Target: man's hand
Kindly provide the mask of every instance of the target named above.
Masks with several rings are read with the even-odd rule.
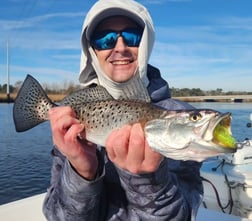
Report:
[[[69,107],[57,107],[49,110],[49,115],[51,126],[53,142],[58,149],[69,161],[78,174],[87,179],[91,180],[95,178],[98,166],[98,163],[96,153],[96,145],[89,142],[84,139],[79,139],[79,135],[85,138],[84,125],[79,122],[76,118],[75,112]]]
[[[163,156],[151,150],[145,138],[143,129],[140,124],[135,124],[132,126],[126,125],[120,129],[115,130],[111,133],[106,142],[106,149],[109,157],[111,161],[121,168],[129,171],[135,174],[145,173],[149,173],[153,172],[157,170],[160,164],[163,159]]]

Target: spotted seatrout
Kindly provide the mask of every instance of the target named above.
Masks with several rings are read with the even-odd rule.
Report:
[[[71,106],[76,113],[79,120],[85,125],[86,139],[99,145],[105,146],[105,142],[112,130],[119,128],[126,124],[140,123],[142,125],[148,144],[154,151],[158,152],[167,157],[178,160],[187,160],[202,161],[209,157],[216,156],[226,153],[231,153],[236,151],[236,143],[231,134],[231,113],[221,113],[217,111],[209,109],[203,109],[181,110],[173,111],[165,110],[152,104],[141,101],[129,100],[114,100],[104,87],[98,86],[97,87],[81,89],[64,98],[58,105],[65,106]],[[32,76],[28,74],[19,92],[14,103],[13,115],[16,131],[20,132],[25,131],[47,120],[48,120],[48,110],[57,105],[50,100],[41,86]]]

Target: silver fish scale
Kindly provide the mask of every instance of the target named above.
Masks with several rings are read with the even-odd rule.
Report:
[[[109,130],[120,127],[126,124],[132,124],[138,122],[144,124],[148,121],[157,117],[160,117],[164,111],[151,105],[147,103],[137,101],[115,100],[109,100],[107,101],[103,101],[88,103],[81,107],[73,107],[76,109],[77,117],[80,121],[84,123],[86,130],[93,130],[98,129]]]

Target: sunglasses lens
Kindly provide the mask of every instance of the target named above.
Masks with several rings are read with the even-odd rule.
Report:
[[[112,31],[103,31],[98,33],[93,36],[92,45],[95,49],[102,50],[110,49],[114,48],[115,45],[117,40],[117,33]]]
[[[142,35],[142,31],[141,31],[137,29],[129,29],[122,31],[121,34],[123,38],[126,45],[130,47],[138,47],[140,43]]]
[[[137,29],[126,29],[120,32],[113,31],[107,30],[109,31],[104,31],[96,33],[92,36],[92,41],[91,43],[94,48],[98,50],[105,50],[114,48],[116,44],[118,36],[122,36],[125,44],[130,47],[135,47],[139,46],[141,40],[142,32],[141,30]]]

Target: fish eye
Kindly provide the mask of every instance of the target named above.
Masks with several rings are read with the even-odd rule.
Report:
[[[190,113],[189,119],[190,121],[195,122],[196,122],[202,119],[202,115],[199,113],[192,113],[191,115]]]

